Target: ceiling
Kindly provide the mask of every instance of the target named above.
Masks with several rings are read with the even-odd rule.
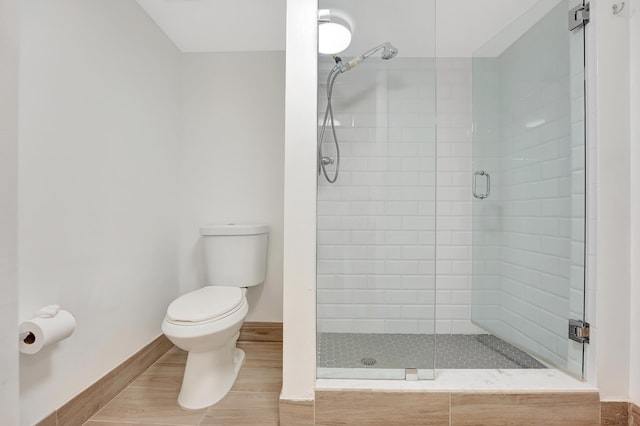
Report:
[[[560,0],[332,0],[319,0],[319,8],[339,9],[351,17],[353,24],[353,38],[351,46],[343,55],[348,56],[356,55],[384,41],[390,41],[399,48],[401,55],[406,57],[423,56],[467,57],[484,45],[482,56],[495,56],[516,39],[538,19],[534,16],[545,13]],[[285,26],[286,0],[136,0],[182,52],[276,51],[285,49]]]
[[[276,51],[285,49],[285,26],[286,0],[137,0],[138,3],[182,52],[222,52],[245,51]]]

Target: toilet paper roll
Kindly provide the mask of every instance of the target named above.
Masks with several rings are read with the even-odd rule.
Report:
[[[74,331],[76,324],[75,318],[68,312],[60,309],[54,316],[48,317],[37,317],[20,324],[19,331],[21,338],[19,344],[20,352],[27,354],[33,354],[37,353],[43,348],[60,341],[70,336]]]

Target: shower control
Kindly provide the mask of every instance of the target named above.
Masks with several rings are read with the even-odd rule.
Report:
[[[321,163],[323,166],[330,165],[334,164],[335,160],[334,159],[330,157],[325,156],[321,158]]]
[[[489,197],[490,193],[490,184],[491,182],[489,173],[482,171],[476,171],[473,175],[472,191],[474,197],[481,200]],[[478,177],[484,177],[486,182],[485,184],[485,188],[484,192],[480,193],[477,192],[477,185]]]

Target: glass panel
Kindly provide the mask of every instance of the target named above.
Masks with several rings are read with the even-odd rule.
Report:
[[[380,56],[391,55],[390,47],[380,49],[350,70],[335,71],[335,84],[331,75],[337,61],[329,55],[319,55],[319,134],[323,134],[319,158],[326,165],[319,170],[318,185],[317,309],[318,352],[317,356],[318,378],[364,378],[385,379],[430,378],[434,377],[435,199],[435,1],[413,2],[394,2],[392,11],[359,4],[357,10],[368,12],[366,16],[355,15],[352,7],[357,1],[321,0],[318,8],[332,10],[332,15],[350,24],[354,29],[351,46],[340,54],[344,64],[381,43],[390,42],[400,51],[396,57],[385,60]],[[332,87],[331,100],[334,129],[327,111],[327,89]],[[415,29],[398,35],[392,29],[407,26]],[[366,39],[361,34],[376,34],[376,40]],[[339,156],[339,170],[335,183],[329,183],[335,178]]]
[[[473,55],[473,166],[475,174],[475,194],[473,200],[473,283],[472,318],[476,324],[548,363],[576,375],[583,375],[583,345],[569,340],[567,334],[569,318],[584,319],[585,123],[584,98],[584,32],[581,28],[569,33],[566,13],[580,1],[540,1],[533,9]]]

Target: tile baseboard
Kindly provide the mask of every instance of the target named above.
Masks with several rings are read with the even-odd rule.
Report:
[[[483,393],[469,392],[406,392],[325,390],[316,392],[315,409],[315,425],[361,424],[366,425],[383,425],[394,424],[400,415],[406,424],[427,425],[504,425],[507,418],[513,424],[539,424],[563,426],[596,425],[600,424],[600,400],[597,392],[556,392],[520,393],[516,392],[500,393],[487,392]]]
[[[510,392],[506,393],[451,393],[450,424],[454,426],[477,425],[505,425],[505,419],[509,419],[509,424],[537,424],[549,426],[583,426],[598,425],[600,421],[600,404],[598,392],[549,392],[529,393]]]
[[[57,426],[80,425],[84,423],[101,409],[171,348],[173,344],[162,334],[108,373],[57,410],[38,423],[37,426]]]
[[[239,342],[283,342],[283,324],[274,322],[244,322],[240,331]]]
[[[383,392],[363,390],[349,391],[315,391],[315,425],[342,425],[383,426],[398,424],[423,425],[449,425],[450,400],[450,393],[430,392]]]
[[[629,425],[630,407],[628,402],[603,402],[601,404],[601,409],[600,424],[608,426]]]

